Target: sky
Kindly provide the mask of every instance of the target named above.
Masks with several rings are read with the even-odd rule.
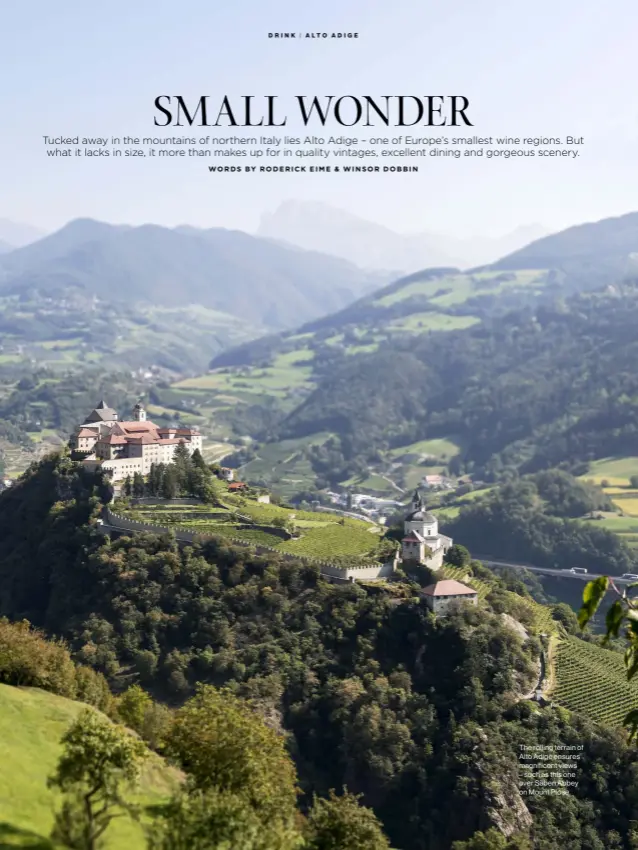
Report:
[[[638,5],[632,0],[571,0],[513,3],[509,0],[325,0],[320,6],[288,0],[235,0],[231,3],[191,0],[111,0],[107,3],[22,1],[3,5],[0,62],[0,102],[4,110],[0,134],[0,217],[52,230],[77,217],[91,217],[114,223],[213,226],[255,231],[261,215],[289,199],[322,201],[401,232],[429,231],[459,236],[504,234],[523,224],[539,223],[553,230],[635,210],[638,206],[638,106],[633,89],[638,70]],[[210,174],[200,159],[53,159],[46,156],[43,136],[166,136],[167,129],[154,127],[154,98],[163,94],[196,98],[272,94],[289,103],[295,95],[457,94],[468,97],[474,126],[458,134],[585,137],[578,159],[419,159],[419,174],[293,175]],[[282,32],[359,32],[358,39],[274,40],[267,33]],[[302,128],[293,124],[273,132],[299,134]],[[169,134],[199,132],[197,128],[168,128]],[[431,135],[442,131],[414,127],[414,135]],[[219,135],[255,130],[209,129]],[[353,127],[347,135],[363,134]]]

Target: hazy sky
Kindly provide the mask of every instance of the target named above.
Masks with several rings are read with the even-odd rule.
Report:
[[[3,5],[0,90],[3,118],[0,134],[0,216],[52,229],[73,218],[88,216],[114,222],[234,227],[254,231],[262,214],[289,198],[325,201],[404,232],[428,230],[460,235],[504,233],[521,224],[537,222],[553,228],[628,212],[638,207],[638,105],[636,101],[638,6],[633,0],[537,0],[532,5],[504,0],[330,0],[305,6],[292,0],[185,0],[110,0],[105,5],[68,0],[61,3],[24,0]],[[328,175],[210,175],[201,160],[50,160],[44,153],[42,135],[122,135],[191,134],[189,128],[164,130],[153,126],[153,100],[158,94],[197,96],[330,94],[460,94],[469,97],[476,135],[585,136],[580,159],[491,160],[419,159],[419,175],[357,175],[347,178]],[[358,31],[359,40],[274,41],[266,36],[271,31],[336,31]],[[427,135],[436,131],[416,127],[412,133]]]

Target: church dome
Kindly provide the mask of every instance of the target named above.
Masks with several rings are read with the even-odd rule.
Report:
[[[411,522],[415,521],[427,523],[434,523],[437,521],[435,516],[423,509],[419,509],[412,512],[406,517],[406,521]]]

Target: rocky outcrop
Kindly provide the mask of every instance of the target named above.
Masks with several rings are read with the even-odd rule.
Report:
[[[516,775],[499,777],[497,781],[493,777],[485,788],[486,816],[490,826],[496,828],[504,835],[508,837],[517,832],[526,832],[532,824],[532,816],[520,793]]]
[[[515,833],[528,831],[532,824],[532,816],[524,801],[519,789],[519,780],[517,767],[513,764],[500,764],[496,770],[490,760],[481,758],[480,752],[488,741],[488,736],[482,730],[478,736],[480,742],[477,747],[478,755],[476,765],[479,775],[483,801],[482,809],[485,823],[480,826],[484,830],[494,827],[507,837]]]

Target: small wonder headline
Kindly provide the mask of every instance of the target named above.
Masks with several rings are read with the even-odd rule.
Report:
[[[293,108],[305,126],[318,123],[324,126],[330,121],[346,127],[361,126],[371,127],[382,126],[390,127],[433,126],[474,126],[468,115],[470,104],[467,97],[459,95],[435,95],[357,96],[353,95],[295,96],[288,107],[283,105],[280,98],[274,95],[260,96],[249,95],[233,98],[224,95],[220,100],[206,94],[188,101],[181,95],[162,95],[155,98],[154,124],[158,126],[243,127],[285,127],[289,119],[288,111]]]

